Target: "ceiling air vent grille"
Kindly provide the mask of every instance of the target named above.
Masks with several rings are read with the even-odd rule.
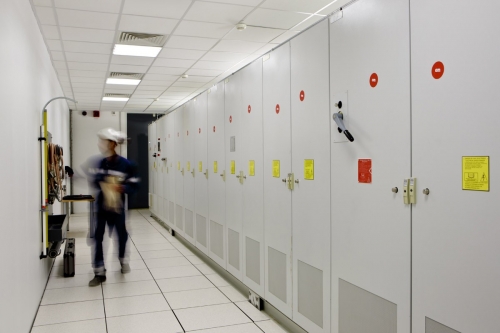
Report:
[[[110,74],[110,78],[130,79],[137,79],[141,80],[144,75],[145,74],[138,73],[134,73],[116,72],[111,72]]]
[[[151,46],[162,47],[166,40],[166,36],[157,34],[136,33],[132,32],[123,32],[119,35],[118,42],[120,44],[136,45],[147,46]]]
[[[131,94],[127,94],[113,93],[105,93],[104,97],[109,97],[126,98],[130,98]]]

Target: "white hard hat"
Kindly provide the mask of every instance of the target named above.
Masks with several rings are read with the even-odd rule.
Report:
[[[117,144],[121,144],[125,141],[126,137],[126,135],[122,132],[117,131],[111,128],[107,128],[100,130],[97,135],[101,139],[113,141],[117,143]]]

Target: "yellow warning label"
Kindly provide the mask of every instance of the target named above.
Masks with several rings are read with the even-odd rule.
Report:
[[[203,171],[203,165],[202,161],[199,161],[198,166],[198,171],[201,172]]]
[[[250,160],[249,163],[249,176],[255,176],[255,162],[254,160]]]
[[[218,163],[219,162],[215,161],[213,163],[213,171],[214,173],[218,173]]]
[[[180,170],[181,164],[179,160],[177,166],[178,170]]]
[[[273,160],[273,177],[275,178],[279,178],[280,176],[280,160]]]
[[[231,160],[230,164],[230,168],[231,174],[235,174],[236,169],[235,165],[235,161],[233,160]]]
[[[187,167],[187,171],[191,171],[191,165],[189,161],[188,160],[186,167]]]
[[[489,156],[462,156],[462,174],[463,178],[462,183],[462,190],[483,191],[489,191]]]
[[[304,160],[304,179],[307,180],[314,180],[314,160],[313,160],[308,159]]]

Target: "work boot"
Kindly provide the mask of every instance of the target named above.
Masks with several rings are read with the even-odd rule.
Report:
[[[100,285],[101,283],[106,281],[106,276],[104,275],[95,275],[95,277],[89,282],[89,286],[92,287]]]
[[[121,263],[121,270],[122,274],[125,274],[130,272],[131,270],[130,265],[128,263],[122,262]]]

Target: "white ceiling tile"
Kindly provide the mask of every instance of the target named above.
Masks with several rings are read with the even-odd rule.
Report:
[[[59,77],[60,76],[67,76],[69,75],[67,70],[65,69],[56,69],[56,71]]]
[[[111,64],[109,70],[113,72],[120,72],[139,73],[144,73],[148,70],[149,66],[126,65],[116,64]]]
[[[189,92],[172,92],[167,91],[161,96],[166,98],[170,96],[175,97],[179,97],[181,98],[186,96],[189,95]]]
[[[305,19],[310,15],[307,14],[299,13],[282,11],[267,9],[258,8],[253,12],[245,19],[245,23],[249,25],[282,29],[288,30]]]
[[[158,86],[149,86],[141,84],[136,88],[136,92],[143,92],[141,91],[148,92],[162,92],[166,89],[164,87]]]
[[[254,53],[255,58],[256,57],[259,57],[269,52],[274,48],[275,48],[280,44],[274,44],[269,43]]]
[[[229,40],[221,40],[213,49],[213,51],[223,51],[227,52],[246,53],[252,53],[256,51],[265,45],[265,43],[261,43],[245,41]]]
[[[222,70],[223,71],[229,68],[233,65],[234,65],[234,62],[230,62],[210,61],[198,61],[195,65],[191,66],[194,68],[199,69]]]
[[[128,14],[146,16],[180,19],[189,7],[192,1],[188,0],[125,0],[125,2],[122,14]]]
[[[113,43],[114,36],[115,32],[110,30],[89,29],[69,27],[60,27],[62,39],[64,40],[73,41],[89,42],[100,43]]]
[[[41,25],[41,29],[43,34],[46,39],[60,39],[59,31],[58,30],[57,26],[47,25]]]
[[[74,83],[72,84],[73,88],[79,88],[77,87],[88,88],[99,88],[100,86],[101,90],[104,86],[104,80],[103,82],[99,84],[87,83]]]
[[[104,80],[101,78],[97,78],[79,77],[72,77],[71,80],[72,83],[78,83],[76,82],[83,83],[100,83]]]
[[[148,73],[155,74],[160,74],[177,75],[181,75],[185,73],[187,69],[188,68],[183,68],[163,67],[157,67],[153,66],[155,67],[151,67]]]
[[[173,19],[160,18],[140,16],[122,15],[120,21],[119,30],[131,32],[147,33],[158,34],[170,34],[174,28],[178,21]]]
[[[210,51],[200,60],[215,61],[238,62],[244,59],[249,55],[244,53],[222,52]]]
[[[210,77],[204,76],[198,76],[192,75],[185,79],[182,79],[183,82],[201,82],[205,83],[210,81],[214,78]]]
[[[35,6],[35,10],[38,18],[40,22],[40,24],[52,25],[56,25],[56,21],[53,8],[51,7],[39,7]]]
[[[70,79],[68,75],[68,77],[64,76],[58,76],[58,78],[62,86],[66,84],[69,85],[70,85]]]
[[[319,14],[328,15],[340,8],[344,6],[346,4],[352,1],[353,0],[336,0],[338,1],[333,1],[330,5],[318,13]]]
[[[146,87],[157,88],[162,88],[166,89],[169,86],[175,81],[174,79],[170,80],[149,80],[145,79],[147,80],[142,80],[140,86]]]
[[[332,0],[309,0],[305,1],[301,0],[266,0],[259,8],[277,9],[275,10],[289,11],[309,13],[315,13],[323,8],[328,5],[332,3]]]
[[[280,44],[288,40],[294,36],[300,33],[300,31],[294,31],[290,30],[288,31],[287,31],[273,40],[271,41],[274,43]]]
[[[70,70],[70,75],[73,77],[86,77],[101,78],[105,78],[107,73],[106,71],[95,71],[75,70]]]
[[[147,73],[143,81],[143,83],[149,81],[149,80],[160,81],[168,82],[169,81],[173,82],[179,78],[177,75],[173,75],[155,74]]]
[[[188,59],[197,60],[206,53],[205,52],[205,51],[194,50],[178,49],[167,48],[163,48],[158,57],[159,58],[183,59]]]
[[[185,17],[186,20],[200,21],[205,22],[212,22],[230,24],[234,25],[238,23],[249,13],[253,10],[253,7],[236,5],[204,2],[196,1],[189,10]]]
[[[198,69],[192,68],[194,69],[190,69],[187,73],[190,75],[203,76],[211,77],[213,78],[219,75],[224,71],[222,70],[212,70],[202,69]]]
[[[54,68],[59,69],[66,69],[66,62],[64,61],[53,61]]]
[[[150,98],[139,98],[131,97],[129,101],[130,104],[133,105],[148,105],[152,103],[154,99]]]
[[[154,99],[160,96],[162,94],[160,93],[134,93],[133,96],[137,98],[149,98]]]
[[[58,19],[60,27],[61,26],[98,29],[115,30],[118,17],[117,14],[94,12],[76,10],[62,9],[56,9]]]
[[[52,59],[55,60],[63,61],[65,60],[64,57],[64,53],[60,51],[51,51]]]
[[[66,61],[82,62],[99,63],[108,64],[109,62],[109,55],[99,54],[92,54],[80,53],[66,52]]]
[[[262,0],[199,0],[202,1],[217,2],[222,3],[239,5],[254,6],[256,6],[262,2]]]
[[[298,31],[302,31],[308,28],[319,21],[325,18],[325,16],[315,15],[311,15],[309,18],[301,23],[293,27],[293,30]]]
[[[33,5],[38,6],[46,6],[51,7],[52,5],[52,0],[33,0]]]
[[[97,93],[102,92],[102,89],[98,88],[84,88],[78,87],[80,88],[75,88],[74,91],[76,93]]]
[[[234,25],[216,23],[191,21],[183,20],[176,29],[174,33],[175,35],[186,36],[202,37],[213,38],[221,38],[234,28]]]
[[[166,91],[181,92],[192,92],[199,88],[195,87],[171,87]]]
[[[218,39],[200,38],[196,37],[178,36],[171,36],[165,46],[172,48],[184,49],[201,50],[208,50],[214,46],[217,43]]]
[[[240,40],[258,42],[265,43],[269,42],[286,31],[281,29],[275,29],[249,26],[245,30],[241,31],[235,30],[231,31],[228,35],[224,37],[224,39],[233,40]]]
[[[62,47],[61,42],[60,40],[46,40],[46,43],[49,49],[49,50],[54,51],[62,51]]]
[[[127,56],[113,55],[112,58],[111,63],[114,64],[135,65],[150,66],[155,58],[145,57],[131,56]]]
[[[186,87],[197,88],[201,87],[206,83],[202,82],[187,82],[183,80],[180,80],[171,85],[173,86],[171,87]]]
[[[86,1],[78,0],[54,0],[56,7],[61,8],[81,10],[88,11],[100,12],[113,13],[119,13],[122,0],[84,0]]]
[[[103,71],[107,70],[108,65],[106,64],[93,63],[73,62],[69,62],[68,60],[68,69],[84,70],[88,70],[93,71],[91,70]]]
[[[159,58],[155,60],[154,66],[156,66],[175,67],[188,68],[192,66],[196,61],[197,60],[193,60],[173,59]]]
[[[97,54],[107,54],[107,55],[111,54],[113,44],[94,43],[86,42],[67,41],[63,41],[64,48],[66,52],[90,53]]]

